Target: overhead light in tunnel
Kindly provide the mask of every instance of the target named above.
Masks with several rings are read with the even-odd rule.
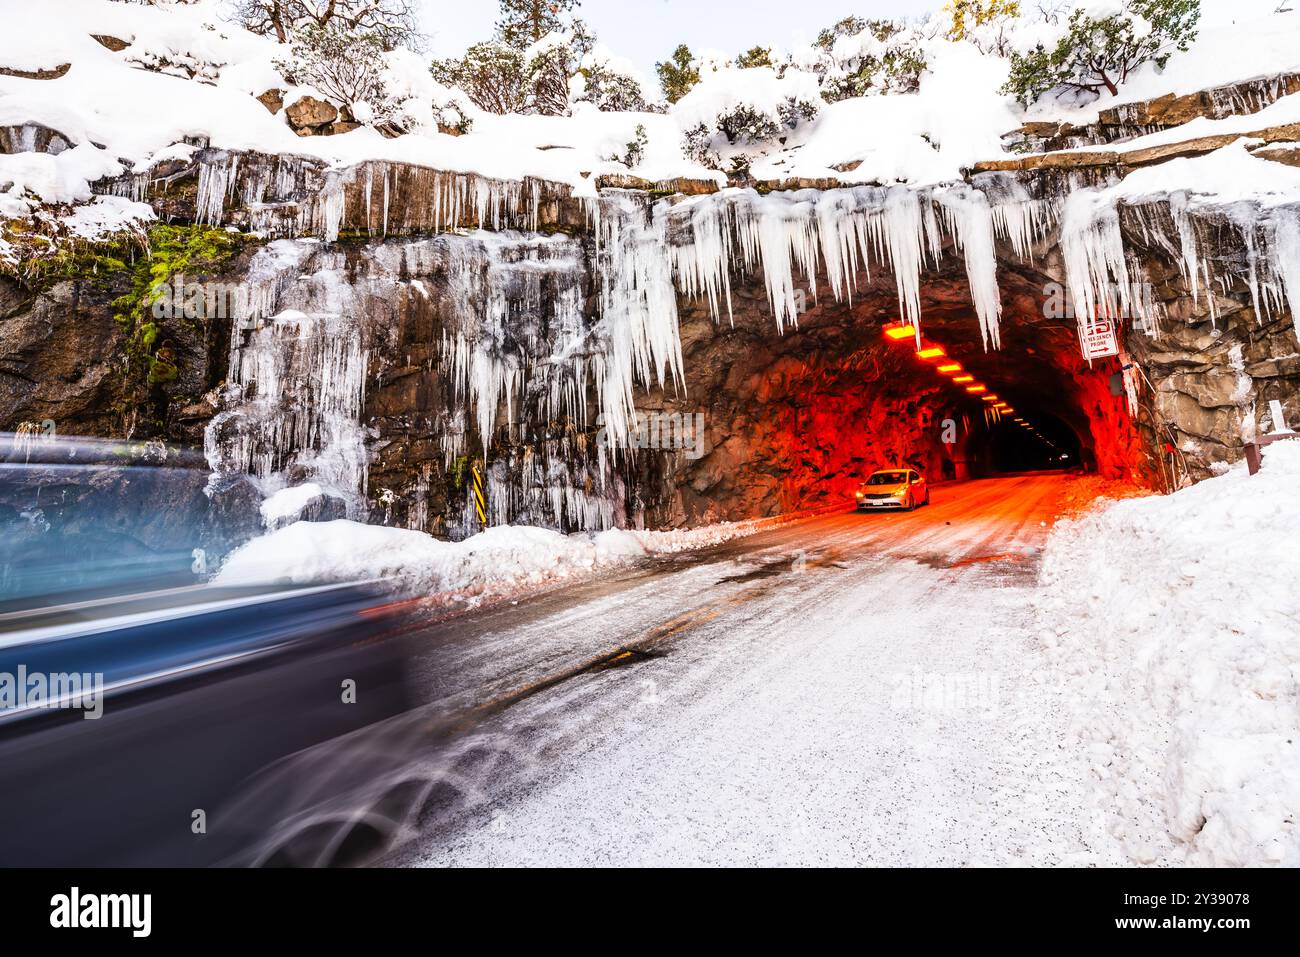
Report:
[[[983,401],[988,402],[998,402],[999,400],[997,395],[992,393],[982,396]]]
[[[951,362],[939,366],[938,371],[942,373],[952,374],[962,370],[961,364],[956,362]]]
[[[976,384],[974,385],[970,385],[966,387],[966,391],[973,393],[981,393],[986,391],[986,387],[984,385]]]
[[[971,375],[962,375],[954,377],[953,382],[960,384],[969,383],[974,381],[974,377]]]
[[[916,330],[913,325],[908,324],[888,327],[884,329],[885,334],[890,338],[896,340],[915,337]]]
[[[946,355],[945,351],[942,347],[932,346],[918,350],[916,354],[918,358],[925,359],[929,359],[942,357]]]

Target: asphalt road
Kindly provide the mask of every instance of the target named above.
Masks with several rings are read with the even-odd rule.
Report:
[[[418,636],[417,692],[436,719],[427,750],[404,773],[412,791],[399,845],[384,858],[388,864],[942,864],[1078,862],[1096,860],[1079,796],[1084,781],[1066,746],[1063,704],[1043,676],[1032,611],[1038,556],[1071,479],[1048,473],[936,487],[930,505],[911,513],[839,513],[798,521],[705,550],[654,558],[627,572],[441,622]]]

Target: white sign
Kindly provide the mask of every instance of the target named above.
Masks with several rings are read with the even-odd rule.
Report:
[[[1080,324],[1080,340],[1084,358],[1090,360],[1118,354],[1117,328],[1113,319],[1097,318]]]

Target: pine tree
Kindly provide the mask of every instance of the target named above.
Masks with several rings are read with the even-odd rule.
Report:
[[[656,70],[664,96],[669,103],[675,103],[688,93],[693,86],[700,81],[699,69],[689,48],[683,43],[677,47],[668,61],[656,63]]]
[[[736,60],[737,67],[742,68],[771,67],[775,65],[772,59],[770,48],[756,46],[738,56]]]
[[[524,49],[561,27],[563,16],[579,6],[579,0],[500,0],[501,19],[497,21],[496,30],[500,40],[517,49]]]

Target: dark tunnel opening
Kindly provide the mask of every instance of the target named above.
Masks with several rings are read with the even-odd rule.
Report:
[[[1090,449],[1085,449],[1074,430],[1056,416],[1024,410],[1024,415],[1004,416],[989,424],[976,438],[975,456],[982,474],[1014,473],[1060,469],[1091,471],[1096,469],[1096,458]]]

